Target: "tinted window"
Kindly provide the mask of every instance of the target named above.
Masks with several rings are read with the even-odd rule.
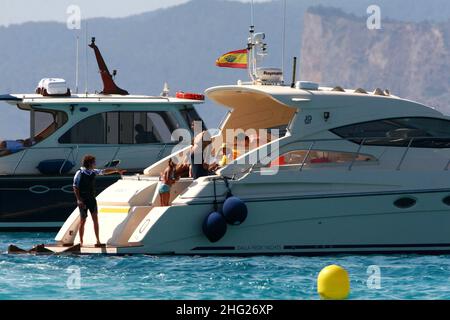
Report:
[[[89,144],[105,144],[105,114],[98,114],[83,120],[77,124],[64,134],[59,140],[60,143],[66,143]]]
[[[320,150],[312,150],[308,152],[308,150],[293,150],[295,151],[290,151],[282,155],[270,165],[277,165],[281,166],[290,165],[313,164],[340,163],[349,163],[353,161],[360,161],[362,162],[375,161],[376,159],[370,155],[358,154],[347,152],[322,151]],[[305,159],[306,155],[309,158]]]
[[[81,121],[64,134],[59,140],[60,143],[89,144],[134,144],[157,143],[171,143],[171,132],[175,130],[177,125],[174,121],[173,117],[171,117],[165,112],[109,112],[92,116]]]
[[[335,134],[359,144],[364,140],[364,145],[395,146],[403,147],[408,146],[411,140],[411,147],[424,148],[450,148],[450,122],[447,120],[431,118],[424,118],[412,117],[410,118],[402,118],[386,119],[350,125],[330,130]]]
[[[33,125],[31,134],[35,141],[39,142],[47,138],[66,123],[68,119],[66,113],[61,111],[39,110],[33,110],[32,121],[33,121]]]
[[[270,128],[267,128],[268,133],[273,135],[278,135],[278,137],[282,137],[286,135],[287,131],[287,125],[283,125],[279,126]],[[275,134],[275,130],[278,130],[276,134]]]
[[[185,109],[181,110],[180,111],[180,112],[185,120],[189,125],[191,125],[193,121],[202,121],[202,126],[203,126],[202,130],[207,130],[207,129],[203,121],[195,109],[196,108],[190,107],[191,108],[186,107]]]
[[[109,144],[118,144],[119,142],[119,112],[109,112],[107,113],[106,114],[106,143]]]
[[[134,113],[132,112],[120,112],[119,115],[119,143],[122,144],[133,144],[136,136],[139,134],[135,129],[134,120]],[[139,130],[139,126],[137,126],[137,130]]]

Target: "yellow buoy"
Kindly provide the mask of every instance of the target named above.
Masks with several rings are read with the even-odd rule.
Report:
[[[329,265],[321,270],[318,276],[317,281],[317,289],[320,296],[324,299],[340,300],[345,299],[349,296],[350,290],[350,282],[348,273],[345,269],[340,266],[336,265]]]

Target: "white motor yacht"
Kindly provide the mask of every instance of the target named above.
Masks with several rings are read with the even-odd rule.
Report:
[[[167,88],[158,96],[132,95],[116,86],[112,77],[93,38],[90,47],[94,49],[104,86],[102,93],[88,94],[72,94],[62,79],[43,79],[34,94],[9,94],[0,96],[0,100],[29,114],[30,122],[30,135],[27,139],[1,141],[0,150],[0,230],[58,230],[73,210],[75,203],[72,185],[73,173],[80,168],[81,160],[85,154],[95,155],[99,169],[119,166],[131,173],[142,172],[148,165],[166,157],[178,142],[172,140],[172,133],[178,129],[190,130],[192,121],[200,119],[194,106],[203,102],[202,95],[178,92],[175,98],[170,96]],[[98,177],[97,188],[98,193],[119,179],[118,175]]]
[[[293,81],[292,85],[285,85],[278,72],[255,69],[252,50],[258,50],[257,34],[251,34],[249,46],[251,82],[210,88],[205,91],[210,99],[229,108],[230,112],[212,143],[216,149],[226,140],[227,129],[280,130],[282,136],[249,147],[245,152],[210,175],[195,179],[183,177],[172,186],[170,206],[161,206],[158,193],[160,172],[167,166],[168,158],[176,158],[180,154],[173,154],[150,166],[140,175],[124,177],[98,196],[101,241],[106,243],[106,247],[96,249],[92,224],[89,218],[85,230],[84,247],[77,249],[82,253],[213,255],[286,254],[306,255],[348,253],[450,252],[450,118],[430,107],[392,95],[388,90],[376,90],[369,93],[362,89],[327,88],[311,82]],[[60,253],[78,242],[79,212],[75,210],[58,233],[55,244],[45,246],[49,250]]]

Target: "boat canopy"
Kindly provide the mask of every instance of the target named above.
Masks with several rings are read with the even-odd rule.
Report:
[[[221,129],[241,129],[245,130],[250,129],[264,129],[275,128],[283,126],[287,126],[297,110],[297,108],[289,106],[277,100],[269,94],[263,91],[241,86],[231,86],[227,87],[217,87],[206,90],[207,96],[215,102],[233,110]]]

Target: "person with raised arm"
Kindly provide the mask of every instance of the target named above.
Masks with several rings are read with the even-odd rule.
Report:
[[[84,228],[89,209],[94,225],[94,230],[97,242],[95,246],[100,247],[102,246],[99,237],[98,209],[96,197],[95,179],[97,175],[107,175],[117,173],[122,174],[126,172],[125,170],[117,169],[96,169],[96,160],[94,156],[90,155],[85,155],[82,161],[82,166],[76,173],[74,177],[73,186],[74,192],[76,196],[77,204],[80,214],[80,224],[79,228],[80,246],[83,246]]]

